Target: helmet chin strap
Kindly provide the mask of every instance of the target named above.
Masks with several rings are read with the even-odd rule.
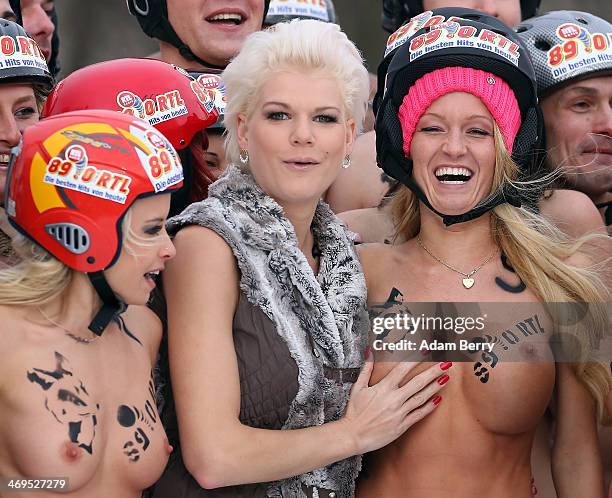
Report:
[[[106,280],[102,270],[97,272],[86,273],[103,304],[101,309],[97,312],[88,328],[98,336],[101,336],[105,329],[112,320],[126,310],[127,305],[118,299]]]
[[[185,59],[194,61],[200,64],[206,68],[210,68],[218,70],[224,70],[227,65],[216,65],[206,61],[202,59],[193,53],[190,48],[181,41],[177,36],[177,40],[181,45],[175,45],[179,51],[180,55]],[[193,69],[191,68],[184,68],[187,69]]]
[[[412,171],[412,161],[401,154],[401,158],[395,151],[390,156],[402,166],[396,169],[397,172],[396,179],[409,188],[417,197],[422,202],[433,212],[441,218],[445,226],[448,226],[473,220],[481,216],[495,207],[506,202],[516,207],[521,207],[522,201],[520,196],[514,187],[509,187],[499,190],[478,205],[467,212],[459,215],[449,215],[442,213],[434,208],[425,194],[420,187],[414,180],[411,174],[406,171]]]

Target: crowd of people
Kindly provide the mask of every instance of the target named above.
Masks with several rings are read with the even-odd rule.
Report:
[[[332,0],[126,0],[144,33],[159,41],[160,52],[145,59],[115,59],[84,67],[58,81],[60,50],[53,0],[0,0],[0,497],[56,496],[138,498],[253,497],[296,498],[475,498],[612,498],[612,23],[584,11],[539,12],[540,0],[425,0],[382,0],[382,26],[390,35],[375,76],[368,72],[358,49],[343,31]]]

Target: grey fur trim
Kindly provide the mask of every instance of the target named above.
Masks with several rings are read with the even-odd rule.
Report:
[[[324,369],[358,368],[362,366],[369,324],[367,316],[365,279],[352,242],[352,236],[323,201],[318,204],[312,224],[312,229],[321,253],[319,273],[316,277],[299,247],[293,226],[284,215],[282,207],[260,189],[250,174],[242,172],[231,164],[227,171],[209,190],[209,198],[191,205],[180,215],[169,220],[168,229],[172,234],[184,226],[196,224],[212,229],[226,241],[235,255],[241,275],[240,287],[252,304],[259,307],[272,320],[298,366],[298,392],[291,406],[283,429],[303,428],[337,420],[343,415],[352,383],[341,383],[325,377]],[[303,497],[302,483],[335,491],[337,497],[348,498],[354,495],[354,483],[361,466],[361,457],[352,457],[292,478],[270,483],[268,493],[270,497]]]

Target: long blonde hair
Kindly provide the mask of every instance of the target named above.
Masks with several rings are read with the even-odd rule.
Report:
[[[74,272],[35,243],[18,233],[12,240],[12,245],[20,260],[16,265],[3,269],[0,273],[0,305],[40,305],[53,300],[62,294],[72,281]]]
[[[610,293],[604,282],[604,270],[610,259],[608,255],[602,263],[585,267],[575,266],[567,263],[567,259],[576,254],[587,254],[585,249],[600,238],[596,235],[589,235],[576,240],[572,240],[542,216],[524,208],[517,208],[507,203],[496,206],[491,212],[491,229],[494,240],[524,284],[544,303],[583,303],[589,307],[589,312],[579,324],[562,331],[578,339],[575,343],[580,349],[571,353],[576,360],[572,366],[578,377],[587,388],[595,402],[599,420],[610,421],[610,415],[605,412],[605,399],[612,388],[612,377],[609,366],[595,360],[594,353],[599,343],[610,330],[610,323],[604,308],[610,297]],[[419,200],[406,186],[402,186],[393,198],[391,208],[396,229],[395,240],[401,237],[407,240],[416,236],[420,230]],[[508,183],[520,190],[542,188],[542,182],[551,182],[558,176],[557,172],[550,173],[544,180],[539,180],[540,185],[534,185],[533,181],[523,185],[516,181],[519,169],[505,148],[499,128],[494,123],[494,139],[496,151],[496,159],[493,187],[494,191]],[[562,323],[561,308],[567,313],[567,307],[546,306],[555,324]]]
[[[60,297],[69,286],[76,272],[57,259],[33,241],[18,233],[12,237],[12,245],[18,257],[19,261],[16,265],[0,270],[0,305],[41,305]],[[152,241],[139,236],[132,228],[132,213],[130,207],[123,217],[121,227],[123,235],[123,248],[129,253],[137,256],[134,247],[148,245]]]

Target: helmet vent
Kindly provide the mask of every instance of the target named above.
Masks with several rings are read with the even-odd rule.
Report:
[[[90,245],[90,239],[89,235],[81,226],[70,223],[45,224],[45,229],[47,233],[64,247],[74,254],[81,254],[87,251]]]
[[[525,26],[518,26],[515,30],[516,33],[522,33],[528,30],[529,29]]]
[[[540,38],[540,39],[535,40],[534,45],[537,49],[544,51],[548,51],[552,48],[551,44],[546,40]]]
[[[576,18],[576,21],[582,24],[586,25],[590,24],[585,19],[581,18]]]

